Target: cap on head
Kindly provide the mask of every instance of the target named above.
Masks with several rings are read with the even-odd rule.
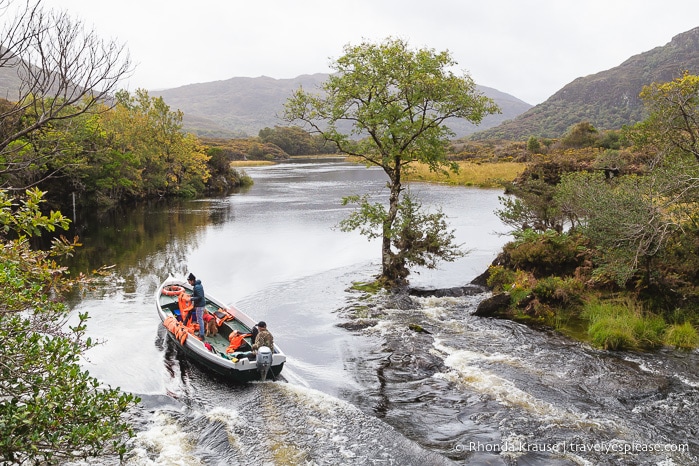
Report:
[[[191,272],[188,276],[187,280],[189,280],[194,281],[196,279],[195,274],[194,276]]]
[[[266,322],[262,321],[261,321],[256,325],[261,328],[266,328]]]

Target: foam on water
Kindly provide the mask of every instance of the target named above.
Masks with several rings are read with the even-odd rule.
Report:
[[[154,413],[151,425],[148,429],[137,433],[132,443],[133,447],[127,459],[127,464],[135,466],[165,466],[169,465],[178,466],[193,466],[205,464],[194,453],[194,443],[192,437],[180,428],[179,424],[173,421],[172,417],[165,412],[160,411]]]
[[[229,406],[225,406],[221,400],[212,400],[212,407],[165,406],[155,411],[146,428],[140,431],[131,442],[131,449],[125,460],[125,465],[140,466],[231,464],[333,465],[340,464],[372,465],[377,464],[453,464],[449,460],[423,449],[380,420],[366,414],[351,404],[317,390],[286,383],[253,383],[229,397]]]

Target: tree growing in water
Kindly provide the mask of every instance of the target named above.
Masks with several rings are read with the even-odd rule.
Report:
[[[388,38],[378,44],[364,42],[357,46],[346,45],[343,56],[330,64],[336,72],[323,85],[321,94],[312,94],[300,89],[285,103],[285,118],[289,121],[300,121],[312,132],[321,134],[325,139],[335,144],[340,152],[361,158],[368,164],[381,167],[388,177],[389,196],[387,210],[382,204],[371,204],[368,198],[355,196],[345,198],[345,202],[358,203],[358,210],[339,226],[344,230],[357,229],[365,235],[382,239],[382,279],[391,284],[405,283],[411,265],[435,266],[437,260],[452,260],[461,254],[452,233],[447,230],[443,212],[424,216],[419,211],[420,204],[404,192],[403,177],[412,164],[420,162],[428,165],[434,171],[457,170],[457,165],[447,160],[448,140],[454,134],[445,124],[449,118],[464,118],[473,123],[479,123],[484,116],[500,111],[493,101],[477,92],[473,81],[468,75],[458,76],[448,70],[456,64],[447,51],[437,52],[432,49],[412,50],[404,40]]]

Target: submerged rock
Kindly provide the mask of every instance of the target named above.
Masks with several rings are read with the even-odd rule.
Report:
[[[408,293],[412,296],[423,297],[453,297],[470,296],[482,293],[486,291],[485,287],[473,284],[463,286],[439,289],[410,288]]]
[[[366,319],[360,318],[336,324],[336,326],[349,330],[360,330],[374,326],[379,322],[375,319]]]
[[[394,309],[407,310],[418,309],[419,305],[411,299],[410,294],[402,290],[401,291],[397,291],[388,296],[383,306],[388,309]]]
[[[409,329],[419,333],[424,333],[431,334],[431,332],[427,330],[422,326],[418,324],[412,323],[411,322],[408,326]]]

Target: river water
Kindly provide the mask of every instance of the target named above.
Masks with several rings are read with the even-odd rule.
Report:
[[[155,203],[121,212],[80,214],[74,228],[85,245],[71,264],[75,271],[88,271],[103,265],[113,265],[108,282],[76,298],[74,312],[90,312],[89,335],[104,342],[89,352],[84,366],[102,382],[138,394],[144,401],[129,415],[137,430],[124,463],[131,465],[233,465],[240,464],[311,465],[412,465],[463,464],[490,465],[677,465],[698,464],[699,360],[698,352],[613,353],[597,350],[545,330],[535,330],[513,322],[471,316],[486,292],[460,297],[417,297],[396,301],[379,296],[369,300],[350,289],[354,282],[368,281],[380,271],[380,244],[334,228],[350,209],[341,205],[341,196],[367,193],[379,197],[387,195],[382,171],[326,159],[247,169],[256,182],[250,189],[224,197],[172,203]],[[153,293],[166,275],[191,272],[202,280],[206,292],[265,321],[289,359],[280,381],[232,385],[188,362],[168,340],[154,308]],[[441,205],[468,255],[435,271],[423,270],[411,277],[411,285],[428,290],[464,286],[485,270],[508,238],[494,213],[501,191],[413,183],[410,188],[428,208]],[[365,309],[375,324],[350,330],[342,327],[352,314]],[[413,332],[409,324],[419,325],[428,332]]]

